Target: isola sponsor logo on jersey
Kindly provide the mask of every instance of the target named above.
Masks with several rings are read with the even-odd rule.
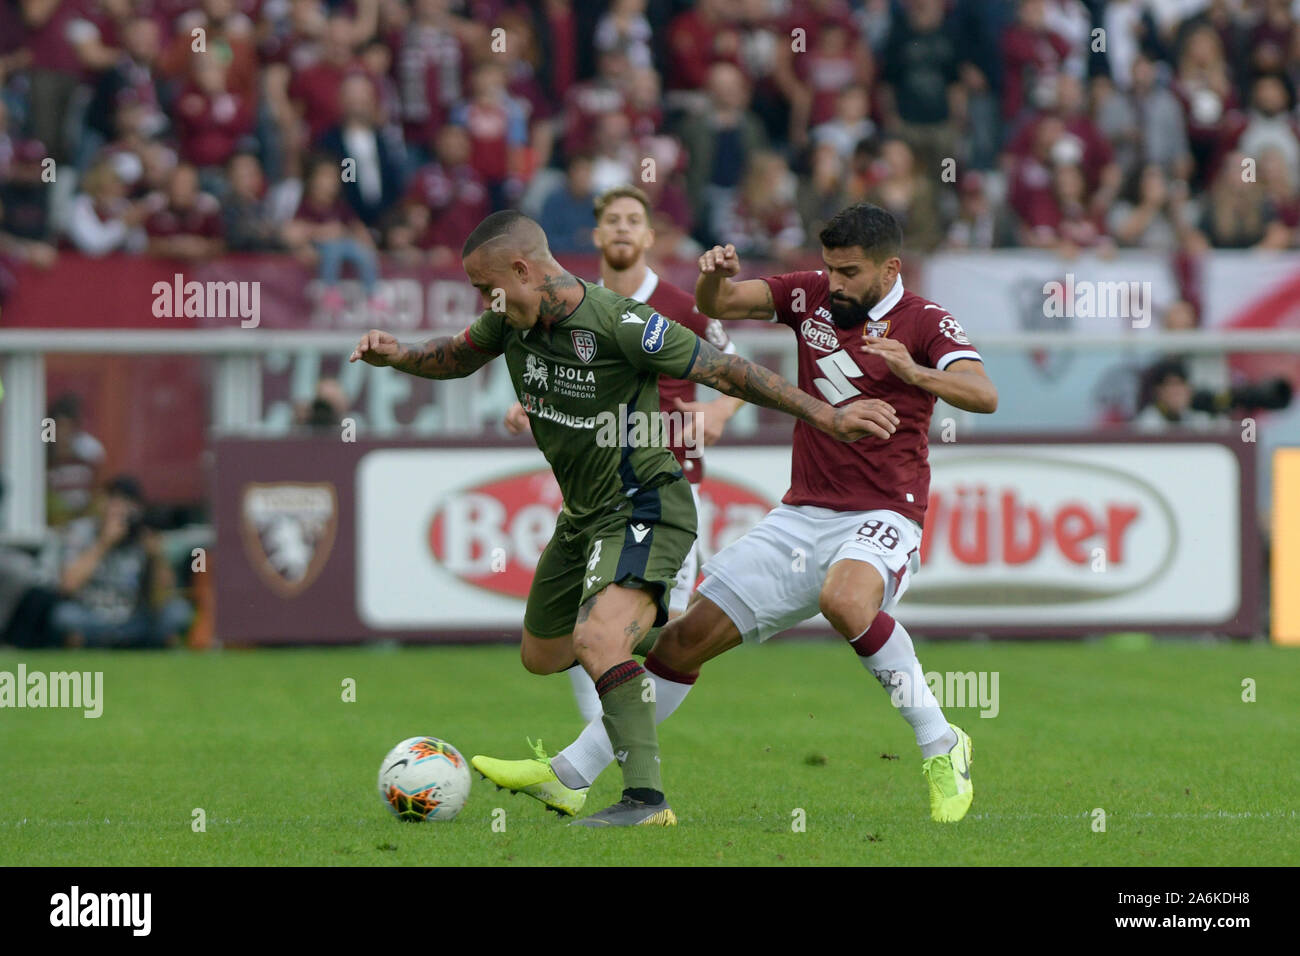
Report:
[[[644,352],[652,354],[658,352],[662,347],[666,337],[669,320],[655,311],[647,321],[642,336],[642,345]]]

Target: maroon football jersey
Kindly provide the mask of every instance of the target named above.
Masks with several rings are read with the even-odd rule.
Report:
[[[647,269],[646,279],[631,297],[652,307],[656,312],[684,326],[722,351],[735,351],[721,323],[698,312],[693,295],[661,279],[653,270]],[[661,377],[659,381],[660,407],[663,413],[677,412],[674,399],[680,398],[687,403],[696,399],[696,384],[689,380]],[[690,483],[699,483],[703,478],[703,456],[687,458],[685,446],[678,441],[670,447]],[[680,437],[676,428],[667,433],[673,439]]]
[[[892,404],[900,421],[894,436],[885,441],[869,435],[851,443],[842,442],[800,420],[794,428],[791,487],[783,499],[784,504],[817,506],[841,511],[892,510],[923,525],[929,487],[928,432],[936,397],[895,377],[883,358],[860,351],[864,334],[885,336],[904,343],[917,364],[942,370],[957,359],[981,359],[956,319],[939,305],[903,289],[901,277],[870,313],[866,326],[843,330],[833,324],[828,306],[829,282],[823,271],[805,271],[764,278],[772,292],[775,308],[773,320],[793,328],[798,338],[799,366],[798,387],[835,407],[868,397]]]

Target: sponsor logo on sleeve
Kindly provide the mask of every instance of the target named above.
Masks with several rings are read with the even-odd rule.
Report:
[[[652,314],[646,323],[642,336],[642,346],[645,353],[654,354],[661,350],[667,334],[668,320],[657,312]]]
[[[963,328],[957,320],[950,316],[946,316],[940,320],[939,326],[941,333],[959,345],[971,345],[970,340]]]

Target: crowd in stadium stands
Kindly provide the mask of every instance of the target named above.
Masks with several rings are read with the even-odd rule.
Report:
[[[1300,34],[1293,0],[609,0],[338,0],[0,0],[0,296],[14,280],[14,261],[48,264],[60,247],[95,255],[123,251],[202,260],[221,251],[284,251],[317,266],[326,286],[349,265],[371,289],[385,260],[455,265],[464,235],[489,211],[515,205],[540,218],[558,252],[588,250],[591,197],[605,188],[632,180],[650,192],[664,254],[685,256],[714,241],[733,241],[745,255],[787,262],[816,251],[820,223],[848,202],[867,198],[899,217],[910,251],[1017,246],[1110,253],[1122,246],[1194,254],[1206,248],[1293,248],[1300,244],[1300,154],[1295,91],[1300,75]]]

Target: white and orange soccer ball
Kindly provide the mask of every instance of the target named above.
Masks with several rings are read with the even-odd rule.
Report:
[[[402,741],[389,752],[381,765],[378,780],[379,792],[393,814],[403,822],[446,821],[453,820],[466,803],[471,789],[471,778],[467,761],[453,745],[436,737],[416,736]]]

